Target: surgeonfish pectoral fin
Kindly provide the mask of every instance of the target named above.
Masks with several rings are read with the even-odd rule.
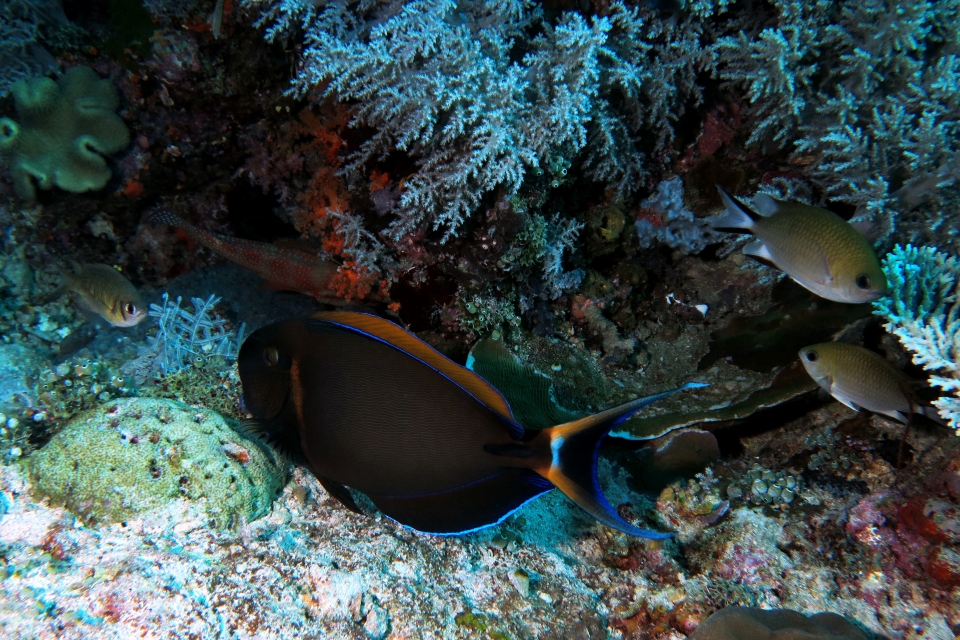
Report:
[[[685,389],[707,386],[699,383],[689,383],[677,389],[635,400],[591,416],[543,430],[539,436],[548,438],[552,459],[549,469],[535,469],[548,479],[570,499],[602,523],[628,534],[649,539],[664,539],[674,534],[650,531],[636,527],[625,521],[608,502],[602,492],[597,475],[597,462],[599,446],[604,438],[611,429],[644,407],[666,396]]]
[[[350,491],[343,485],[327,478],[315,474],[317,479],[329,495],[338,501],[349,510],[362,515],[365,514],[356,503]]]
[[[759,192],[753,197],[753,202],[756,207],[759,214],[765,217],[772,216],[780,210],[780,202],[766,193]]]
[[[751,233],[756,221],[760,216],[751,210],[721,187],[716,185],[726,210],[725,212],[710,220],[710,224],[714,229],[742,233]]]

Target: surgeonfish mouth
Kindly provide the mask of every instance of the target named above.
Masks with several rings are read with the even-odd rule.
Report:
[[[360,512],[350,490],[364,492],[383,514],[406,527],[434,535],[459,535],[497,524],[535,498],[555,487],[603,524],[635,536],[662,540],[674,534],[643,529],[624,520],[603,495],[597,476],[598,448],[610,429],[644,407],[668,395],[705,385],[694,382],[673,390],[638,399],[584,418],[541,430],[528,430],[517,423],[505,398],[478,374],[449,360],[414,335],[387,320],[367,314],[331,311],[269,325],[252,333],[242,345],[238,359],[245,408],[255,417],[243,428],[257,432],[309,468],[329,494],[352,511]]]
[[[290,443],[285,436],[282,421],[275,419],[247,418],[239,423],[237,428],[240,434],[251,440],[260,442],[273,448],[282,456],[289,461],[296,464],[304,464],[305,460],[300,451],[298,443]]]

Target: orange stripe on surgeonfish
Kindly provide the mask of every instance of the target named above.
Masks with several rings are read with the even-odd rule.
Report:
[[[150,217],[150,223],[171,225],[183,231],[191,238],[217,254],[255,273],[266,280],[268,288],[296,291],[313,297],[324,302],[338,302],[328,286],[337,271],[337,264],[305,249],[297,248],[294,243],[286,243],[282,246],[221,235],[202,230],[169,212],[161,211]]]
[[[526,429],[516,421],[505,398],[477,374],[449,360],[420,339],[387,320],[370,315],[345,312],[324,312],[259,328],[243,343],[238,360],[245,409],[256,418],[247,425],[306,465],[332,495],[352,510],[359,511],[348,488],[366,493],[383,513],[404,525],[432,534],[456,535],[496,524],[531,500],[555,487],[600,521],[631,535],[663,539],[671,534],[643,530],[625,521],[605,499],[596,476],[599,445],[611,428],[645,406],[677,390],[640,399],[570,423],[538,431]]]

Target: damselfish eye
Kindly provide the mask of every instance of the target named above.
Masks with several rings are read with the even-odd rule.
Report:
[[[818,355],[816,351],[810,350],[812,351],[807,351],[804,355],[808,362],[816,362],[818,359]]]
[[[125,314],[128,316],[134,316],[137,312],[137,308],[135,304],[131,303],[127,303],[124,308]]]
[[[278,350],[274,347],[266,347],[263,352],[263,359],[266,364],[270,366],[276,365],[279,360],[279,355]]]
[[[868,289],[870,286],[870,279],[868,275],[864,274],[859,274],[855,281],[856,286],[861,289]]]

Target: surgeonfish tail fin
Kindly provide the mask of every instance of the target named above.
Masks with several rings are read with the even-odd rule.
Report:
[[[598,480],[597,465],[600,444],[611,429],[644,407],[664,397],[685,389],[707,386],[699,383],[688,383],[680,388],[635,400],[591,416],[543,430],[537,437],[548,438],[551,457],[549,468],[535,470],[549,480],[570,499],[602,523],[628,534],[649,539],[662,539],[673,537],[671,533],[656,532],[638,528],[625,521],[609,503],[603,494]]]
[[[711,225],[715,230],[743,233],[748,233],[752,232],[755,222],[760,216],[729,193],[722,187],[717,184],[717,188],[726,209],[723,213],[710,220]]]

